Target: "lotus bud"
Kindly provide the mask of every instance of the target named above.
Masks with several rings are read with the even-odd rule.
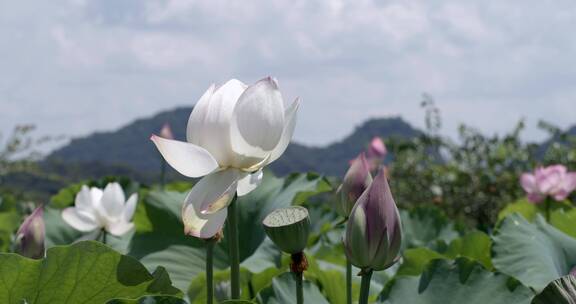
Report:
[[[295,254],[303,251],[307,244],[310,228],[310,222],[308,212],[306,208],[298,206],[292,206],[292,207],[277,209],[267,215],[263,222],[265,231],[269,238],[284,252],[291,254]]]
[[[174,139],[174,136],[170,126],[168,123],[165,123],[161,129],[159,134],[162,138],[169,139]]]
[[[45,247],[44,243],[45,239],[45,227],[43,217],[43,206],[39,206],[26,218],[16,233],[15,251],[20,254],[27,257],[37,259],[43,258],[45,253]]]
[[[383,141],[380,137],[374,137],[370,143],[369,147],[368,148],[368,158],[377,158],[382,159],[386,156],[387,152],[387,149]]]
[[[388,268],[398,260],[402,237],[400,216],[390,190],[384,170],[381,170],[374,180],[366,190],[360,197],[352,210],[347,224],[344,242],[345,252],[348,258],[353,265],[364,270],[382,270]]]
[[[338,214],[346,218],[348,218],[353,207],[357,200],[371,183],[372,179],[370,172],[370,167],[364,153],[361,153],[358,157],[351,162],[351,165],[344,178],[342,185],[339,186],[336,192],[335,204],[335,208]]]

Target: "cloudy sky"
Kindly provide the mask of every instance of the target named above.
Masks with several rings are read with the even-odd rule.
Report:
[[[322,144],[341,138],[364,120],[371,117],[400,115],[416,126],[423,126],[423,111],[419,108],[422,92],[433,95],[442,112],[445,134],[454,135],[458,123],[466,123],[491,133],[509,130],[522,117],[529,125],[525,138],[536,139],[544,135],[535,128],[538,119],[545,119],[563,127],[576,124],[576,6],[574,0],[470,1],[395,0],[385,1],[291,1],[95,0],[8,1],[0,0],[0,131],[6,132],[18,123],[35,123],[43,134],[85,135],[97,130],[113,130],[135,119],[180,106],[192,106],[212,82],[220,83],[232,77],[251,83],[267,75],[278,77],[285,99],[292,99],[299,95],[303,100],[295,139],[305,143]]]

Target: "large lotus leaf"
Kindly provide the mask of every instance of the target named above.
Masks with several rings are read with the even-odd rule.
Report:
[[[545,208],[547,204],[541,203],[537,204],[529,202],[527,198],[523,198],[513,203],[509,204],[503,209],[499,212],[498,217],[498,222],[499,222],[508,216],[514,213],[518,213],[531,222],[535,219],[538,214],[545,216],[546,212]],[[552,214],[556,212],[561,212],[565,210],[569,210],[573,209],[572,205],[569,201],[565,200],[560,202],[553,202],[550,206],[550,210]]]
[[[294,274],[287,272],[275,277],[272,281],[272,285],[264,289],[258,294],[256,298],[259,303],[270,304],[296,304],[296,284]],[[323,296],[317,287],[317,286],[306,280],[303,283],[303,289],[304,303],[317,304],[329,303]]]
[[[529,223],[525,218],[518,214],[512,214],[502,221],[493,238],[493,257],[492,261],[496,269],[518,279],[525,285],[540,291],[550,282],[567,274],[576,264],[576,240],[546,223],[540,215],[536,217],[534,223]]]
[[[447,251],[443,254],[452,259],[459,257],[464,257],[478,262],[488,269],[492,269],[493,267],[491,259],[491,249],[492,241],[488,235],[479,231],[474,231],[452,241],[448,247]]]
[[[429,262],[436,259],[446,259],[447,257],[437,252],[430,249],[423,247],[418,248],[413,248],[405,250],[403,254],[403,260],[398,271],[397,275],[403,275],[416,276],[421,274],[426,268]]]
[[[530,221],[533,221],[538,213],[538,208],[536,204],[529,202],[525,197],[513,203],[507,205],[499,212],[498,217],[499,222],[508,216],[514,213],[518,213]]]
[[[425,207],[418,207],[410,211],[401,210],[400,212],[403,228],[403,245],[405,248],[426,247],[434,249],[444,246],[460,236],[455,229],[454,225],[445,215],[440,209],[429,206]]]
[[[186,194],[175,192],[152,191],[144,198],[142,207],[144,211],[136,214],[135,218],[137,229],[130,246],[129,255],[138,259],[149,269],[153,269],[159,266],[165,267],[173,281],[175,286],[183,290],[188,290],[191,280],[199,273],[205,271],[205,245],[204,241],[185,235],[183,226],[180,216],[180,210]],[[216,268],[226,268],[226,254],[216,247],[214,262]]]
[[[0,212],[0,252],[5,252],[9,250],[11,245],[12,236],[18,228],[21,220],[20,216],[16,210],[9,210],[7,211]]]
[[[106,304],[187,304],[187,302],[179,297],[169,296],[147,296],[137,299],[116,299],[106,302]]]
[[[249,300],[254,298],[258,292],[272,284],[273,278],[286,271],[288,267],[287,262],[286,265],[280,268],[273,267],[256,274],[252,273],[241,266],[240,277],[240,298],[243,300]],[[217,271],[213,274],[214,294],[215,302],[221,302],[230,298],[230,272],[228,268],[227,270]],[[196,303],[201,304],[207,302],[206,283],[205,273],[202,273],[192,281],[188,292],[190,303],[194,304]]]
[[[552,282],[539,294],[533,299],[532,304],[576,304],[576,278],[572,275],[567,275]]]
[[[173,287],[167,274],[164,269],[160,268],[151,275],[145,267],[136,260],[130,257],[121,255],[105,245],[91,241],[85,241],[69,246],[54,247],[48,250],[46,258],[42,260],[33,260],[14,254],[0,254],[0,303],[13,304],[26,303],[30,304],[51,303],[102,303],[114,298],[136,298],[146,295],[176,295],[181,292]]]
[[[551,225],[555,227],[561,231],[571,236],[576,238],[576,208],[572,208],[568,210],[560,209],[555,210],[551,214],[550,221]]]
[[[479,264],[464,258],[459,258],[453,262],[441,259],[431,261],[421,276],[399,276],[389,283],[381,296],[381,303],[392,304],[463,304],[483,304],[487,303],[494,304],[519,304],[530,303],[533,294],[530,290],[506,275],[489,272]]]
[[[489,269],[493,268],[490,255],[491,244],[491,240],[488,235],[479,231],[475,231],[452,241],[446,250],[440,253],[424,247],[408,249],[404,251],[402,263],[398,271],[397,275],[420,275],[426,268],[429,262],[436,259],[454,259],[464,257],[482,264],[485,268]]]

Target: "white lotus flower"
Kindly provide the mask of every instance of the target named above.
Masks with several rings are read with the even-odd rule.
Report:
[[[276,81],[269,77],[248,86],[235,79],[230,80],[220,87],[213,85],[208,89],[196,104],[189,118],[187,129],[187,142],[171,140],[152,135],[151,139],[166,160],[175,170],[188,177],[204,177],[195,185],[186,198],[182,211],[185,233],[200,238],[209,238],[215,235],[222,227],[227,216],[227,208],[236,193],[240,196],[248,194],[258,186],[262,178],[262,168],[280,157],[286,149],[291,139],[294,130],[299,102],[298,98],[286,108]]]
[[[76,195],[75,202],[75,206],[64,209],[62,213],[63,219],[72,227],[80,231],[87,232],[99,229],[104,229],[109,233],[116,236],[120,236],[126,233],[135,226],[131,221],[134,214],[138,197],[137,193],[132,194],[126,202],[124,192],[119,183],[109,183],[102,192],[100,188],[82,186],[81,191]]]

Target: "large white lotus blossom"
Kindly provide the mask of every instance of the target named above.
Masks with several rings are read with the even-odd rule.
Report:
[[[98,229],[104,229],[109,233],[116,236],[120,236],[131,230],[135,226],[131,221],[134,214],[138,198],[137,193],[132,194],[126,202],[124,191],[118,183],[109,183],[103,191],[96,187],[89,188],[84,185],[76,196],[75,201],[75,206],[64,209],[62,213],[63,219],[72,227],[80,231],[86,232]]]
[[[240,196],[248,194],[258,186],[262,178],[262,168],[280,157],[286,149],[291,139],[294,130],[299,103],[298,99],[285,108],[284,102],[275,79],[268,77],[248,86],[233,78],[220,87],[212,85],[197,102],[189,118],[187,129],[187,142],[171,140],[153,135],[151,138],[165,159],[175,170],[188,177],[204,177],[195,185],[186,198],[182,210],[182,216],[186,233],[199,238],[209,238],[215,235],[222,227],[227,216],[227,208],[236,193]]]

